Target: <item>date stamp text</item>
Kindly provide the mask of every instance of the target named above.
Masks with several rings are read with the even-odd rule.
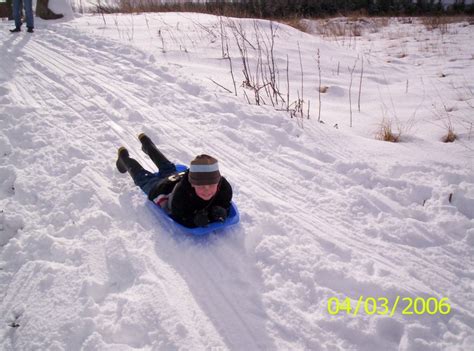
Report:
[[[359,296],[358,300],[347,298],[342,300],[336,297],[329,298],[327,302],[327,310],[329,314],[334,315],[344,313],[348,315],[356,316],[360,313],[371,315],[389,315],[391,318],[398,310],[403,315],[425,315],[423,314],[433,315],[438,314],[445,315],[450,313],[451,307],[446,297],[440,299],[433,297],[426,298],[416,297],[417,298],[396,296],[396,298],[391,300],[385,297],[381,297]]]

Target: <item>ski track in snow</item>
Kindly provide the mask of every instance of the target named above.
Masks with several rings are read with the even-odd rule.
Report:
[[[0,274],[1,316],[0,341],[2,349],[126,350],[131,349],[328,350],[332,349],[393,350],[463,349],[474,342],[473,243],[474,174],[468,167],[433,157],[420,164],[394,160],[376,161],[374,148],[390,154],[395,146],[410,154],[410,145],[393,146],[349,136],[344,140],[336,130],[316,125],[306,125],[304,134],[292,119],[267,107],[250,106],[233,97],[220,96],[140,50],[103,38],[90,36],[71,25],[51,26],[34,36],[7,36],[2,26],[0,74],[0,156]],[[202,240],[183,236],[154,214],[141,191],[115,169],[116,148],[124,144],[141,163],[152,169],[152,163],[141,153],[136,136],[141,131],[148,133],[171,159],[187,164],[195,154],[208,151],[219,159],[223,172],[232,183],[242,218],[240,226]],[[448,297],[454,311],[448,316],[344,316],[328,316],[326,301],[331,297],[358,299],[359,295],[376,297]],[[6,326],[15,321],[19,328]]]

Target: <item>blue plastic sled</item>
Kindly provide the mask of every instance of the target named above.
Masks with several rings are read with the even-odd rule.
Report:
[[[159,205],[153,204],[154,208],[157,208],[159,213],[161,214],[169,221],[175,226],[187,233],[196,236],[200,236],[208,234],[214,231],[222,230],[223,229],[234,225],[238,223],[240,219],[240,216],[236,204],[233,202],[231,202],[231,207],[228,216],[224,222],[213,222],[208,225],[204,227],[190,228],[180,224],[172,219]],[[176,168],[178,172],[182,172],[187,171],[188,167],[177,163]]]

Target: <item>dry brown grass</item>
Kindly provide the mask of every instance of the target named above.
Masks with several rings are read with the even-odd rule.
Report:
[[[344,18],[340,17],[325,19],[324,20],[320,19],[317,26],[315,27],[315,31],[321,36],[337,38],[340,37],[357,37],[361,36],[365,33],[377,33],[384,27],[388,26],[390,23],[390,18],[384,17],[368,17],[356,15],[354,15]]]
[[[376,139],[389,142],[398,142],[400,141],[401,133],[394,133],[393,130],[392,126],[392,122],[389,120],[384,119],[380,125],[380,127],[376,134]]]
[[[449,127],[447,133],[442,139],[443,142],[448,143],[454,142],[457,138],[457,136],[454,131],[452,127]]]
[[[443,34],[449,33],[448,32],[448,26],[450,23],[448,19],[448,17],[433,17],[429,16],[431,17],[421,17],[421,22],[425,27],[427,30],[432,31],[437,29]]]
[[[317,31],[320,35],[330,37],[353,37],[362,35],[362,28],[360,24],[356,22],[346,21],[347,22],[335,21],[326,21],[322,22],[320,26],[317,26]]]
[[[375,25],[376,31],[377,31],[381,28],[389,26],[390,22],[390,18],[388,17],[378,17],[372,19]]]
[[[329,87],[327,86],[322,86],[318,89],[320,93],[326,93],[329,89]]]
[[[296,18],[296,17],[289,19],[288,19],[281,22],[292,27],[302,32],[308,33],[310,31],[309,28],[308,24],[303,20],[301,18]]]
[[[473,17],[459,16],[426,16],[424,17],[420,17],[420,20],[427,30],[432,31],[438,29],[442,34],[446,34],[449,32],[451,24],[460,23],[466,23],[473,24]]]

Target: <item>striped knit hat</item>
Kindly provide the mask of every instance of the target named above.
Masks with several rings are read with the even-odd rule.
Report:
[[[214,158],[208,155],[203,154],[196,157],[191,163],[188,176],[189,182],[193,185],[206,185],[215,184],[219,183],[220,177],[221,177],[218,166],[218,161]]]

